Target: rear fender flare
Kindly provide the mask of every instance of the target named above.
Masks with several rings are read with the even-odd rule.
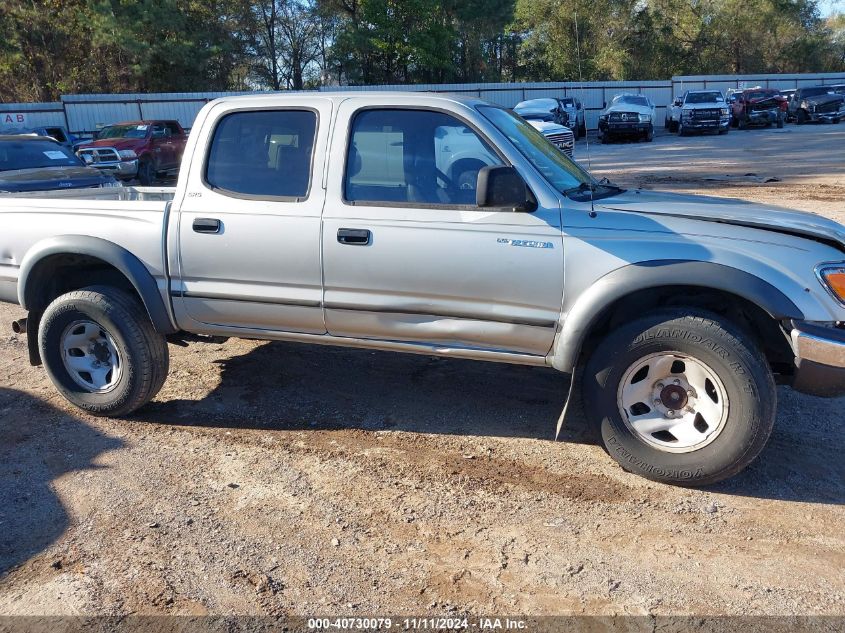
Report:
[[[27,252],[21,264],[18,286],[18,297],[20,305],[25,309],[31,310],[39,291],[37,280],[41,272],[40,267],[46,265],[51,256],[62,255],[83,255],[96,258],[114,267],[131,283],[141,300],[156,330],[162,334],[169,334],[178,331],[171,319],[155,279],[145,265],[134,255],[126,249],[110,241],[90,236],[64,235],[49,238],[37,243]]]

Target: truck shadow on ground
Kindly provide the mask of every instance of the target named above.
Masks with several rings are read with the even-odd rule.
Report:
[[[189,425],[288,430],[338,429],[393,430],[427,433],[552,439],[569,388],[566,378],[552,369],[439,358],[426,356],[288,343],[267,343],[243,355],[217,361],[221,366],[220,384],[202,400],[177,400],[152,402],[134,416],[145,421]],[[567,437],[589,441],[578,424],[567,430]]]
[[[202,400],[155,401],[137,413],[134,418],[151,423],[209,427],[275,430],[394,430],[418,433],[530,438],[552,440],[569,385],[562,375],[550,369],[363,350],[271,342],[242,355],[217,361],[222,367],[220,384]],[[709,488],[713,492],[742,496],[817,503],[845,504],[845,460],[841,460],[842,440],[841,401],[810,398],[781,387],[779,414],[773,437],[761,457],[744,472],[730,480]],[[588,444],[599,443],[598,434],[585,419],[581,399],[575,399],[560,441]],[[808,408],[813,410],[811,425],[806,423]]]
[[[69,525],[69,518],[60,500],[52,488],[52,482],[68,472],[94,468],[93,461],[99,454],[122,447],[121,440],[104,436],[77,418],[55,409],[48,404],[21,391],[0,387],[0,580],[10,570],[47,548],[62,535]]]

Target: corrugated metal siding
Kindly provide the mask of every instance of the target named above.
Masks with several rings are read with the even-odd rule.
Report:
[[[46,103],[0,103],[0,129],[21,127],[18,123],[7,121],[4,115],[25,114],[25,127],[67,126],[61,103],[51,102]]]
[[[595,128],[602,105],[620,92],[640,92],[649,96],[657,106],[658,125],[663,120],[667,104],[685,90],[712,88],[724,91],[730,88],[760,85],[766,87],[789,88],[820,84],[845,83],[845,73],[815,73],[817,74],[677,76],[666,80],[638,81],[493,83],[392,85],[325,87],[324,91],[425,91],[475,96],[506,107],[512,107],[520,101],[534,98],[576,96],[585,104],[588,127]],[[0,112],[25,112],[30,126],[64,125],[73,133],[91,133],[103,126],[125,120],[150,119],[177,119],[185,128],[191,128],[198,111],[209,101],[221,97],[262,93],[246,92],[219,92],[185,93],[64,95],[60,103],[0,104]]]

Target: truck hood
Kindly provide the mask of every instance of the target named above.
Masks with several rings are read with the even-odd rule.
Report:
[[[652,115],[652,109],[648,106],[626,103],[619,103],[607,107],[602,114],[609,114],[615,112],[634,112],[640,114]]]
[[[528,123],[533,127],[545,135],[563,133],[571,130],[567,127],[550,121],[542,121],[535,119],[528,119]]]
[[[833,221],[815,214],[773,206],[748,202],[737,199],[634,190],[597,201],[595,207],[609,210],[634,212],[652,215],[671,216],[761,229],[803,237],[833,245],[845,253],[845,227]]]
[[[114,148],[118,150],[133,149],[146,145],[146,138],[121,138],[117,137],[115,138],[101,139],[80,144],[76,150],[100,147],[105,147]]]
[[[80,188],[99,187],[108,182],[114,182],[113,178],[96,169],[82,166],[68,166],[66,167],[50,167],[5,171],[0,172],[0,192],[22,192]]]
[[[801,100],[807,103],[815,105],[819,105],[837,101],[841,101],[845,100],[845,96],[838,94],[824,94],[810,97],[806,97]]]
[[[728,108],[728,104],[725,102],[710,102],[706,103],[694,103],[684,104],[681,109],[688,110],[714,109],[718,108],[720,109],[724,108]]]

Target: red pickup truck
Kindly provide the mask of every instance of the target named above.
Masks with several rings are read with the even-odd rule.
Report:
[[[735,94],[731,104],[732,112],[732,123],[734,127],[744,128],[753,125],[764,125],[768,127],[775,123],[778,128],[783,128],[787,113],[787,99],[777,90],[765,88],[752,88]]]
[[[143,186],[152,185],[158,175],[177,175],[187,140],[187,134],[177,121],[169,120],[151,120],[145,121],[124,122],[110,125],[100,130],[93,141],[79,145],[77,155],[87,164],[113,174],[117,179],[128,180],[137,178]]]

